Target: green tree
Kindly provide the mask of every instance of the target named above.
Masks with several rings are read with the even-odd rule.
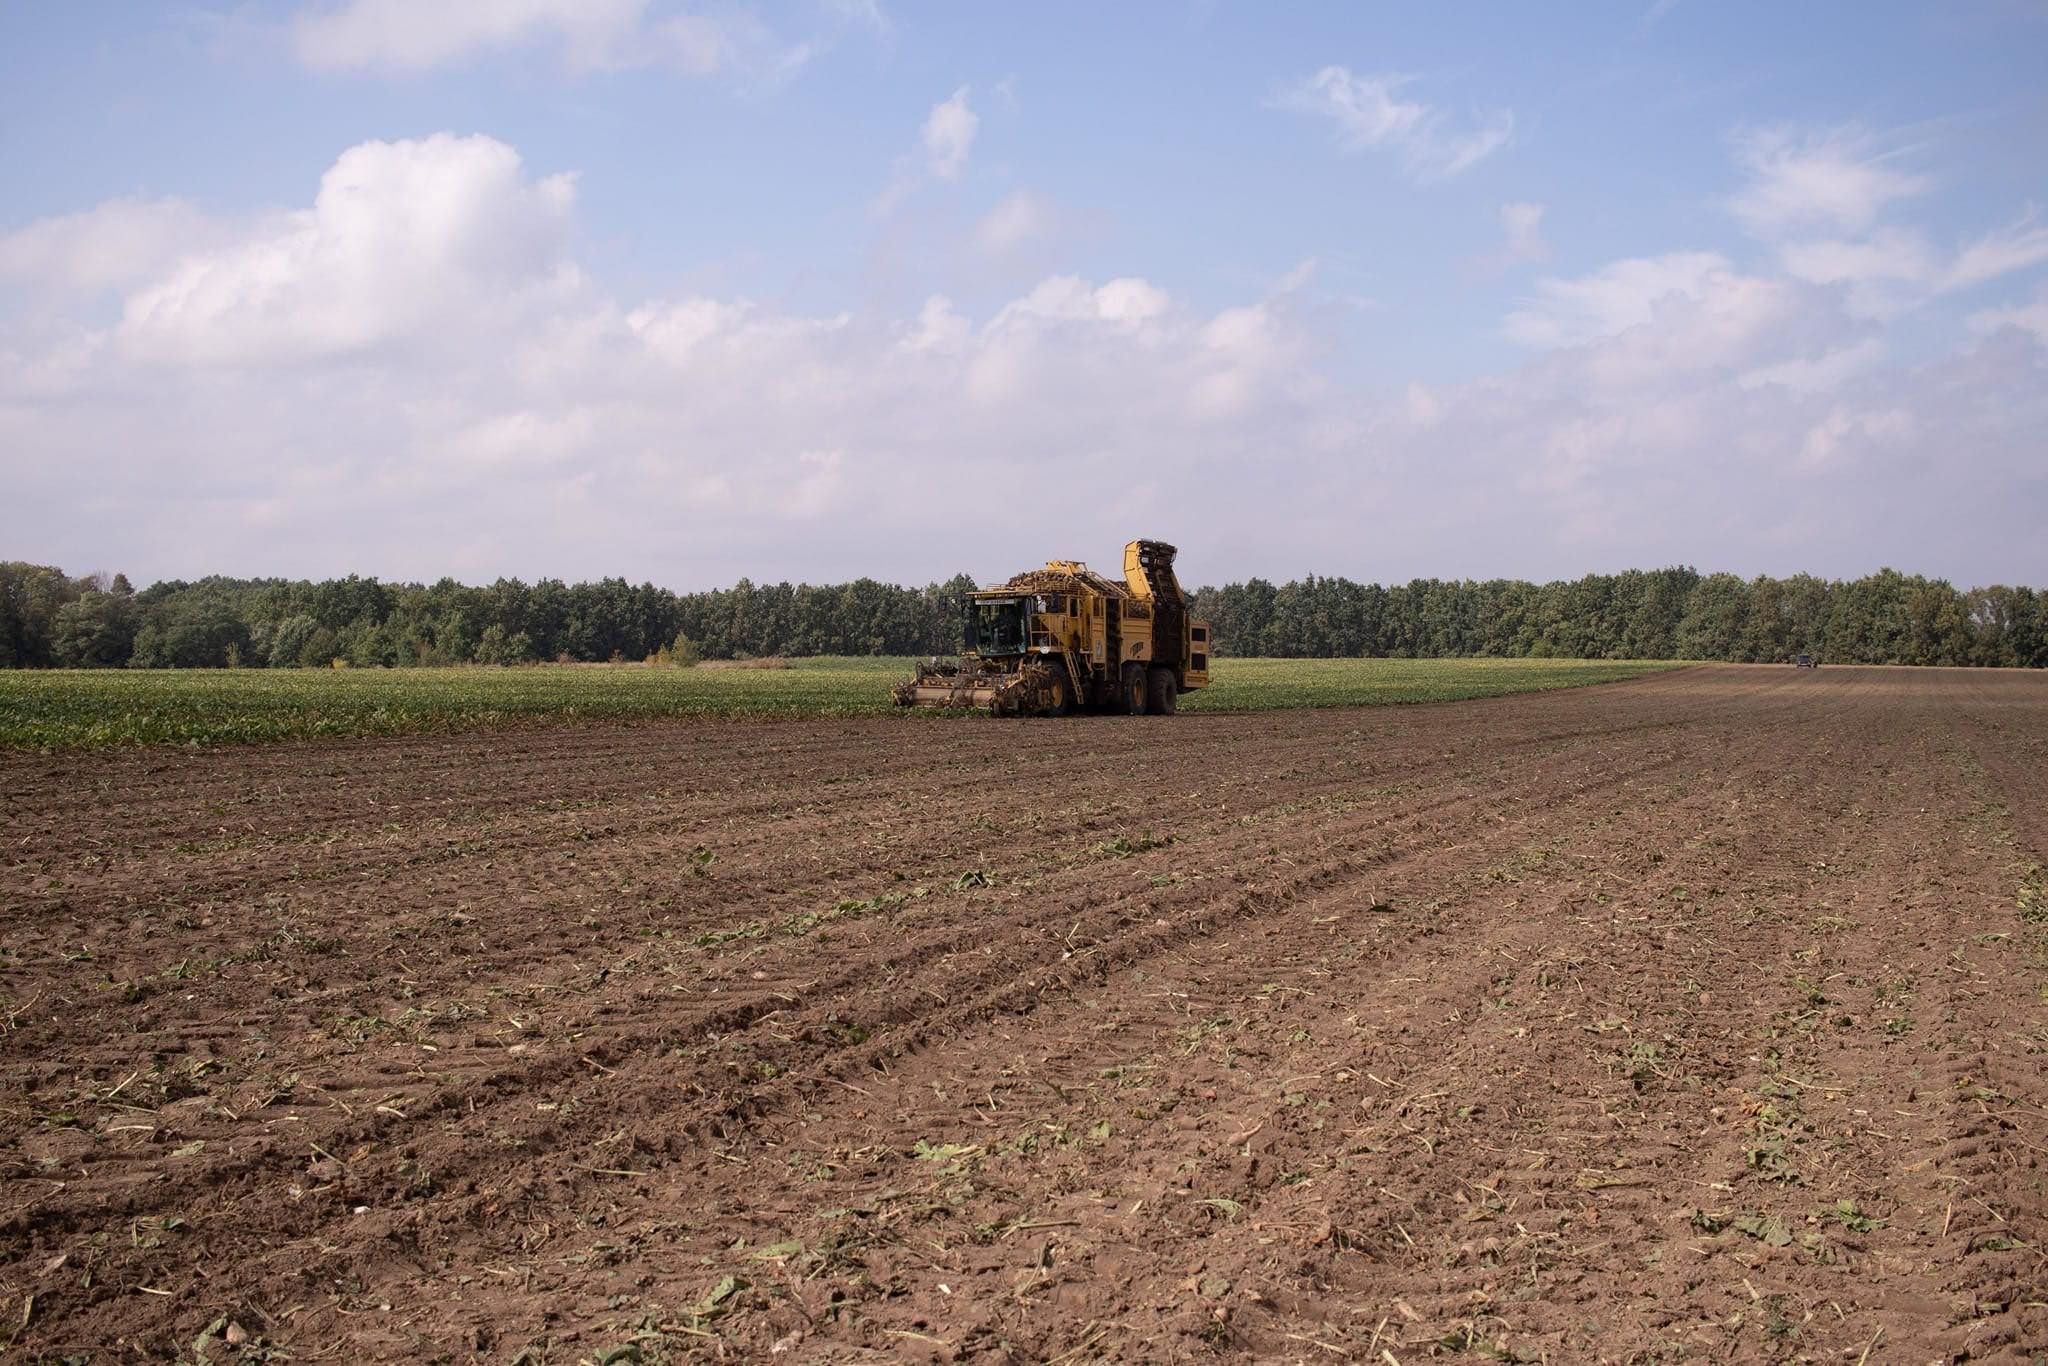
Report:
[[[508,633],[502,625],[493,623],[483,631],[476,649],[475,658],[477,663],[489,665],[514,665],[532,662],[535,650],[530,638],[524,631]]]
[[[1734,574],[1716,573],[1702,579],[1694,589],[1676,632],[1677,658],[1700,660],[1739,660],[1750,608],[1750,586]]]
[[[58,608],[53,625],[52,651],[56,662],[66,668],[118,668],[126,665],[132,653],[137,628],[131,595],[94,589]]]
[[[303,664],[306,646],[319,625],[311,615],[299,613],[279,621],[272,630],[267,657],[270,666],[276,668],[299,667]]]

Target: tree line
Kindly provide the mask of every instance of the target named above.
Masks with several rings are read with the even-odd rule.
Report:
[[[1787,662],[1802,653],[1836,663],[2048,667],[2048,592],[2004,585],[1960,590],[1948,582],[1886,569],[1854,580],[1824,580],[1811,575],[1748,578],[1675,567],[1544,583],[1423,579],[1392,587],[1317,576],[1277,586],[1260,579],[1199,591],[1197,606],[1229,653],[1293,657],[1444,657],[1461,656],[1686,659],[1740,662]]]
[[[358,576],[322,581],[224,578],[161,582],[136,592],[122,575],[71,578],[55,567],[0,563],[0,667],[326,667],[338,660],[356,668],[644,659],[660,654],[713,658],[830,654],[913,654],[959,648],[965,594],[976,586],[966,577],[910,589],[864,579],[841,585],[755,585],[744,578],[731,589],[686,594],[618,578],[572,584],[504,579],[479,587],[444,579],[432,585],[389,584]]]
[[[959,651],[964,598],[976,585],[965,575],[915,588],[862,579],[840,585],[739,584],[690,594],[613,578],[584,582],[390,584],[357,576],[321,581],[223,578],[160,582],[137,592],[123,575],[72,578],[53,566],[0,562],[0,667],[370,667],[839,654],[926,655]],[[1260,578],[1194,592],[1193,612],[1212,621],[1218,654],[1279,657],[1462,656],[1682,659],[1784,662],[1803,652],[1831,662],[2048,667],[2048,591],[2002,586],[1968,589],[1888,569],[1854,580],[1743,578],[1676,567],[1544,583],[1424,579],[1388,586],[1315,576],[1277,586]]]

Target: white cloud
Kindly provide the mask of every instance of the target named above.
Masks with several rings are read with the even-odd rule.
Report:
[[[1164,315],[1172,306],[1171,296],[1139,277],[1116,278],[1094,289],[1078,276],[1064,275],[1044,279],[1027,294],[1001,308],[988,326],[995,332],[1021,322],[1051,321],[1060,322],[1089,321],[1129,324],[1143,323]]]
[[[1780,258],[1786,270],[1793,276],[1816,283],[1869,282],[1915,283],[1931,280],[1940,272],[1933,252],[1917,233],[1884,228],[1861,240],[1821,239],[1790,243],[1781,249]]]
[[[2048,285],[2042,285],[2030,303],[2001,308],[1983,310],[1971,315],[1969,325],[1975,332],[1987,334],[2009,326],[2031,333],[2044,343],[2048,343]]]
[[[1299,272],[1265,296],[1200,306],[1149,278],[1051,275],[1003,303],[967,306],[934,294],[902,311],[799,310],[728,295],[614,299],[578,271],[570,181],[535,173],[501,143],[448,136],[352,148],[331,167],[309,207],[233,226],[234,239],[168,258],[130,291],[121,324],[0,318],[0,449],[38,452],[11,470],[0,539],[39,559],[119,565],[141,575],[229,572],[632,576],[693,588],[753,576],[925,580],[963,569],[992,578],[1051,553],[1106,554],[1140,531],[1177,540],[1189,578],[1330,571],[1397,579],[1430,572],[1537,575],[1670,562],[1856,573],[1887,561],[1978,579],[2020,578],[2040,520],[2039,439],[2048,417],[2048,298],[1978,314],[1983,339],[1915,368],[1888,362],[1872,325],[1843,308],[1839,287],[1756,273],[1710,251],[1646,257],[1536,284],[1509,328],[1534,350],[1516,366],[1458,383],[1351,371],[1335,356]],[[973,500],[990,490],[1077,488],[1106,469],[1125,472],[1119,499],[1080,506],[1050,549],[1031,519],[988,520]]]
[[[879,34],[888,34],[892,29],[892,24],[887,14],[877,0],[826,0],[826,8],[845,22],[864,26]]]
[[[1939,295],[1972,289],[2003,276],[2048,262],[2048,227],[2036,226],[2030,217],[1974,239],[1950,253],[1929,245],[1917,231],[1879,227],[1860,240],[1829,239],[1789,242],[1780,248],[1780,261],[1789,275],[1815,283],[1845,285],[1858,312],[1875,317],[1887,317],[1916,307]]]
[[[1552,250],[1543,235],[1542,226],[1546,211],[1544,204],[1530,202],[1509,202],[1501,205],[1499,210],[1503,239],[1499,247],[1480,256],[1474,263],[1481,271],[1503,272],[1520,265],[1549,260]]]
[[[2017,223],[1979,238],[1961,249],[1942,280],[1943,288],[1951,290],[1967,289],[2014,271],[2028,268],[2048,260],[2048,226],[2035,226],[2031,215]]]
[[[1739,376],[1738,381],[1745,389],[1777,384],[1798,393],[1820,393],[1836,389],[1852,378],[1868,371],[1884,359],[1887,347],[1875,336],[1866,338],[1817,354],[1807,353],[1747,371]]]
[[[702,76],[715,75],[732,61],[732,41],[723,25],[702,15],[679,15],[662,22],[652,31],[678,68],[690,74]]]
[[[845,456],[843,450],[803,451],[797,458],[796,467],[801,473],[793,482],[783,516],[799,520],[815,520],[827,514],[837,503],[844,477]]]
[[[900,345],[913,352],[953,353],[962,349],[971,335],[971,323],[955,310],[950,300],[942,295],[933,295],[926,300],[914,325],[910,329]]]
[[[1328,66],[1282,93],[1280,106],[1325,118],[1335,126],[1346,151],[1386,148],[1397,151],[1410,174],[1423,181],[1453,178],[1510,143],[1515,121],[1510,111],[1496,110],[1476,115],[1470,126],[1459,127],[1444,113],[1418,101],[1400,99],[1396,93],[1413,78],[1385,74],[1357,76],[1344,66]]]
[[[1540,280],[1536,294],[1503,321],[1510,340],[1568,356],[1558,367],[1575,375],[1573,382],[1603,394],[1632,394],[1643,398],[1712,381],[1754,390],[1774,385],[1799,394],[1826,391],[1869,369],[1884,352],[1868,321],[1855,315],[1837,294],[1802,282],[1741,272],[1717,253],[1679,253],[1664,257],[1624,260],[1581,278]]]
[[[941,179],[956,179],[964,169],[979,127],[979,118],[969,106],[969,87],[961,86],[948,99],[933,106],[923,126],[922,139],[930,172]]]
[[[1542,224],[1546,207],[1540,203],[1510,202],[1501,207],[1501,216],[1506,237],[1505,254],[1508,260],[1516,263],[1548,260],[1550,250],[1542,235]]]
[[[267,221],[236,243],[183,257],[166,275],[129,296],[118,333],[122,344],[138,355],[185,364],[270,365],[353,354],[393,345],[438,343],[490,333],[532,301],[574,291],[578,276],[567,254],[575,190],[569,176],[528,179],[516,151],[492,139],[441,134],[419,141],[364,143],[346,152],[324,176],[312,208]]]
[[[1160,317],[1166,313],[1171,303],[1170,296],[1143,279],[1127,277],[1110,281],[1095,292],[1097,316],[1108,321],[1128,323],[1146,322]]]
[[[1648,322],[1658,302],[1673,296],[1695,300],[1738,278],[1729,260],[1716,252],[1682,252],[1656,257],[1620,260],[1590,275],[1576,278],[1546,278],[1538,282],[1535,295],[1505,319],[1504,330],[1509,339],[1534,348],[1579,345]]]
[[[1405,392],[1405,410],[1409,421],[1417,428],[1425,429],[1436,426],[1444,417],[1444,407],[1441,399],[1427,387],[1418,382],[1410,381]]]
[[[1796,469],[1810,473],[1851,463],[1861,447],[1866,453],[1873,443],[1897,441],[1913,435],[1914,423],[1911,413],[1903,409],[1891,408],[1872,411],[1856,411],[1838,404],[1809,429],[1801,445],[1795,464]]]
[[[1728,206],[1745,228],[1759,237],[1770,238],[1814,230],[1859,232],[1870,227],[1889,204],[1924,193],[1930,184],[1924,177],[1892,165],[1898,154],[1879,151],[1869,134],[1854,128],[1799,132],[1782,127],[1751,132],[1736,140],[1737,159],[1749,174],[1749,181],[1730,201]]]
[[[456,62],[482,51],[546,40],[561,42],[573,67],[590,69],[614,66],[626,60],[640,29],[647,0],[447,0],[350,0],[338,7],[301,15],[294,24],[295,48],[302,62],[317,69],[340,70],[368,68],[423,70]]]
[[[765,81],[781,80],[803,66],[817,51],[817,42],[785,43],[749,9],[652,15],[647,0],[347,0],[339,5],[302,14],[293,22],[293,47],[301,63],[315,70],[417,72],[453,65],[490,52],[545,45],[558,46],[569,69],[579,73],[661,65],[701,78],[725,73]],[[857,23],[872,27],[880,13],[871,6],[841,5],[830,9],[841,26]]]
[[[1796,130],[1782,127],[1738,138],[1736,152],[1750,179],[1728,204],[1749,232],[1775,246],[1782,269],[1797,280],[1844,287],[1852,308],[1861,316],[1889,319],[1941,295],[1968,289],[2048,260],[2048,228],[2036,224],[2031,211],[2013,223],[1951,249],[1933,245],[1922,231],[1883,221],[1891,207],[1928,191],[1928,179],[1896,165],[1899,153],[1882,151],[1880,139],[1860,129]]]
[[[976,225],[973,237],[980,250],[991,256],[1004,256],[1043,239],[1053,230],[1055,214],[1051,203],[1042,196],[1023,190],[1015,190],[1006,195]]]
[[[590,409],[573,409],[556,415],[523,410],[487,416],[449,434],[440,447],[449,458],[489,468],[549,466],[574,458],[588,451],[596,431],[596,416]]]
[[[227,230],[181,199],[115,199],[83,212],[40,219],[0,238],[0,278],[12,278],[43,289],[92,293],[149,279],[183,254],[220,240]]]

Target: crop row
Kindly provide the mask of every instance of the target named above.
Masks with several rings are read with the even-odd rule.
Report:
[[[205,745],[319,737],[393,735],[579,720],[672,717],[822,718],[891,713],[889,685],[910,672],[912,661],[883,657],[794,659],[786,668],[664,668],[585,666],[371,670],[16,671],[0,673],[0,745],[37,749],[143,744]],[[1455,700],[1614,681],[1668,665],[1599,661],[1521,660],[1232,660],[1217,661],[1211,687],[1184,699],[1190,712],[1225,712]]]

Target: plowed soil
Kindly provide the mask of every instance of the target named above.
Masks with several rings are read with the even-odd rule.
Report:
[[[1161,720],[671,723],[209,751],[1,757],[0,1330],[27,1356],[330,1360],[1411,1360],[1466,1352],[1527,1360],[2025,1360],[2048,1341],[2048,678],[1996,672],[1714,667],[1560,694],[1438,706]]]

